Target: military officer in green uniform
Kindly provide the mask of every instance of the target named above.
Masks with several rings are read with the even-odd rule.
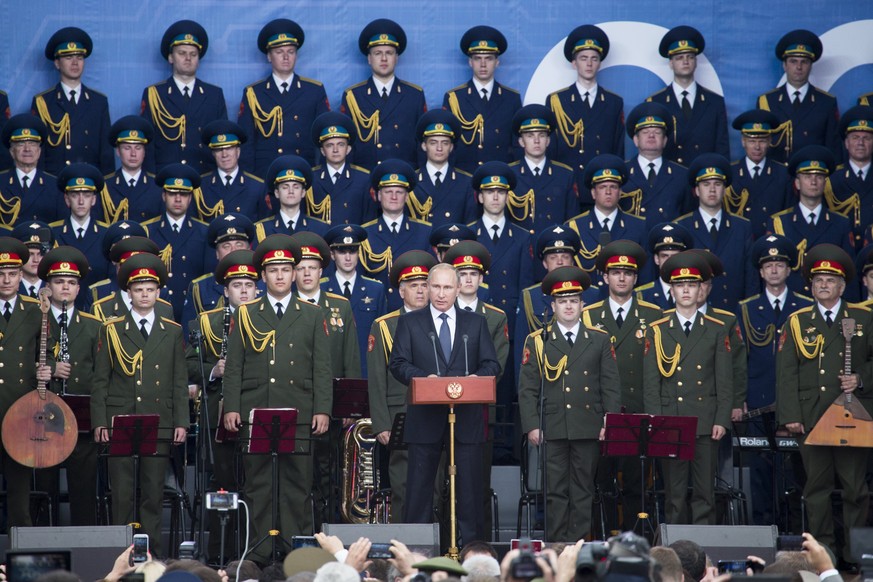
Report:
[[[225,306],[204,311],[191,324],[191,328],[200,332],[202,340],[200,352],[204,363],[201,369],[200,359],[194,345],[190,343],[186,355],[189,383],[203,386],[202,371],[207,373],[206,381],[206,402],[210,433],[205,438],[212,438],[221,424],[222,392],[227,343],[232,315],[241,304],[254,300],[258,296],[257,282],[259,278],[252,251],[247,249],[239,249],[223,255],[214,272],[214,280],[224,288]],[[234,440],[215,439],[211,446],[213,457],[212,478],[208,486],[209,491],[226,490],[236,492],[239,488],[234,470]],[[212,533],[209,539],[208,555],[212,563],[218,563],[220,551],[220,527],[218,511],[210,513],[209,529]],[[225,539],[226,559],[232,556],[232,532],[228,532]],[[201,426],[201,430],[206,430],[206,426]]]
[[[404,313],[420,309],[428,305],[427,279],[429,271],[436,263],[436,259],[429,253],[419,250],[411,250],[401,255],[393,262],[390,274],[390,282],[397,289],[402,302],[401,308],[376,319],[371,327],[367,345],[368,398],[373,432],[381,446],[387,446],[390,441],[392,428],[397,414],[406,412],[407,386],[397,380],[389,373],[388,366],[398,317]],[[407,473],[407,451],[403,449],[390,449],[388,474],[391,487],[391,523],[402,523]]]
[[[0,237],[0,355],[4,364],[0,371],[0,414],[4,416],[17,399],[37,387],[38,382],[50,381],[51,369],[37,367],[41,317],[38,300],[19,294],[22,266],[31,257],[28,248],[18,240],[10,237]],[[29,498],[31,489],[32,470],[11,459],[4,447],[0,447],[0,459],[7,484],[7,526],[30,526]]]
[[[616,356],[621,382],[621,404],[626,413],[640,413],[644,412],[643,397],[643,354],[648,326],[663,316],[657,305],[643,301],[635,297],[634,290],[639,272],[647,261],[647,256],[640,244],[627,240],[616,240],[602,247],[597,256],[595,264],[597,271],[602,274],[608,293],[608,298],[585,307],[582,314],[584,326],[603,330],[608,334]],[[598,468],[598,482],[602,493],[614,490],[614,483],[620,471],[622,476],[621,483],[622,525],[613,515],[607,514],[607,530],[633,531],[640,510],[641,476],[639,459],[635,457],[603,457]]]
[[[114,416],[119,415],[159,414],[158,449],[159,456],[141,458],[139,469],[139,507],[134,507],[134,488],[137,482],[133,473],[133,458],[115,457],[109,459],[109,474],[112,490],[112,515],[114,524],[141,523],[141,531],[149,535],[151,554],[163,557],[161,542],[161,523],[164,482],[167,466],[168,442],[178,445],[185,442],[189,420],[187,377],[182,327],[170,318],[160,316],[156,309],[159,290],[167,281],[167,270],[159,258],[146,252],[130,257],[121,265],[117,276],[119,286],[127,291],[131,300],[131,310],[123,315],[106,320],[101,331],[92,388],[91,416],[95,442],[109,443]]]
[[[672,314],[653,322],[647,335],[644,351],[644,407],[647,414],[698,417],[693,459],[689,461],[676,459],[663,460],[661,465],[665,480],[666,518],[668,523],[714,524],[714,496],[713,485],[717,459],[718,441],[724,436],[729,425],[733,394],[730,345],[724,323],[698,311],[701,282],[711,279],[711,270],[705,258],[697,254],[684,251],[669,258],[661,266],[661,279],[670,284],[676,307]],[[692,483],[691,514],[687,513],[686,500],[690,474]]]
[[[310,494],[313,477],[313,461],[309,451],[308,438],[327,432],[332,406],[332,379],[329,329],[321,307],[298,299],[291,293],[295,275],[294,266],[300,259],[299,248],[288,235],[278,234],[266,237],[257,248],[254,258],[266,287],[266,294],[257,300],[240,306],[237,310],[230,335],[224,381],[224,422],[227,429],[237,433],[243,426],[243,418],[248,422],[252,408],[297,408],[296,454],[278,456],[278,523],[273,523],[271,464],[269,455],[244,454],[243,465],[247,479],[245,497],[250,509],[252,539],[258,540],[276,528],[286,540],[295,535],[312,535]],[[269,561],[271,554],[268,544],[263,544],[252,554],[252,559],[263,563]]]
[[[85,255],[75,247],[61,246],[47,252],[39,263],[38,274],[52,293],[50,300],[51,304],[49,348],[53,353],[56,362],[50,387],[56,394],[90,395],[92,386],[101,322],[98,318],[75,308],[74,302],[80,290],[80,281],[88,274],[90,267]],[[82,432],[81,425],[75,449],[61,466],[66,467],[70,504],[70,524],[77,526],[96,525],[97,448],[89,432]],[[36,471],[36,485],[39,490],[48,492],[55,500],[52,507],[57,515],[59,487],[59,466]],[[58,523],[56,514],[54,523]]]
[[[870,393],[873,388],[873,343],[871,339],[871,313],[869,308],[848,303],[842,298],[846,285],[855,278],[855,267],[848,253],[835,245],[821,244],[812,248],[804,258],[803,270],[812,290],[814,304],[794,312],[783,329],[776,361],[777,379],[777,422],[805,441],[831,404],[839,397],[851,395],[869,411],[873,410]],[[837,554],[831,499],[837,485],[833,476],[836,472],[842,491],[844,540],[848,540],[851,528],[863,527],[868,514],[869,498],[865,475],[869,449],[849,446],[814,446],[803,443],[799,449],[807,477],[803,492],[808,516],[808,531]],[[854,320],[851,341],[851,373],[845,374],[847,344],[842,327],[847,319]],[[843,559],[850,561],[849,545],[844,544]]]
[[[526,337],[519,375],[519,405],[522,431],[527,434],[528,443],[534,447],[545,443],[547,539],[566,540],[588,538],[590,534],[595,471],[600,457],[600,442],[604,438],[605,413],[619,411],[621,406],[621,386],[614,350],[605,330],[588,327],[582,323],[582,292],[590,286],[589,276],[580,267],[559,267],[546,275],[541,285],[543,292],[551,297],[554,320],[545,330],[537,330]],[[542,400],[544,411],[540,414],[540,387],[545,391]]]

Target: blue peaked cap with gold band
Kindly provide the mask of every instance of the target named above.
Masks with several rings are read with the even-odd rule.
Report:
[[[793,154],[789,160],[788,167],[789,174],[793,176],[800,174],[820,174],[829,175],[834,171],[836,163],[833,153],[827,147],[816,145],[810,145],[804,147]]]
[[[873,132],[873,107],[862,105],[856,105],[843,113],[840,120],[840,128],[841,134],[845,137],[851,132]]]
[[[110,128],[108,135],[108,140],[111,146],[116,147],[122,143],[146,144],[152,141],[154,132],[153,126],[149,120],[137,115],[127,115],[115,121]]]
[[[626,131],[629,137],[633,138],[636,133],[641,130],[650,127],[655,127],[663,129],[669,137],[673,132],[673,125],[671,113],[663,105],[653,102],[645,102],[636,106],[626,118]]]
[[[471,56],[475,54],[487,54],[502,55],[506,50],[508,45],[505,36],[498,30],[490,26],[482,25],[470,28],[462,36],[460,42],[460,48],[463,53]]]
[[[366,25],[360,33],[358,42],[361,53],[365,55],[369,54],[370,49],[376,46],[391,46],[395,48],[398,55],[403,53],[406,47],[407,41],[405,32],[401,26],[395,22],[389,19],[376,19]]]
[[[609,39],[605,32],[597,26],[586,24],[577,27],[569,33],[565,41],[563,49],[564,56],[568,61],[572,62],[577,52],[584,50],[592,50],[597,51],[600,55],[601,60],[605,59],[609,51],[610,46]]]
[[[732,123],[732,127],[741,132],[742,135],[749,137],[767,137],[776,130],[780,123],[779,119],[771,112],[759,109],[753,109],[742,113],[735,118]]]
[[[190,20],[180,20],[170,25],[165,32],[162,38],[160,48],[162,56],[167,59],[175,46],[184,45],[189,45],[198,48],[200,58],[204,57],[208,48],[208,36],[205,29],[197,22]]]
[[[451,113],[443,109],[431,109],[422,115],[416,126],[416,135],[419,141],[422,142],[429,137],[449,137],[454,143],[460,135],[461,127],[456,117]]]
[[[578,234],[573,230],[565,226],[556,224],[546,227],[538,236],[536,242],[536,252],[538,257],[542,259],[547,254],[566,252],[574,256],[579,250],[581,246],[581,240]]]
[[[769,262],[780,261],[792,264],[797,256],[797,250],[795,245],[785,236],[773,233],[769,235],[758,238],[752,246],[750,253],[750,259],[753,265],[757,266]]]
[[[312,176],[311,169],[307,161],[295,155],[285,155],[277,158],[272,162],[268,169],[265,182],[267,186],[268,191],[274,191],[276,186],[284,182],[297,182],[302,184],[305,190],[310,187],[312,180]]]
[[[649,233],[647,244],[649,253],[654,254],[662,250],[678,250],[683,251],[693,248],[693,240],[689,231],[681,225],[673,223],[666,222],[655,225]]]
[[[236,123],[228,120],[222,120],[213,120],[203,127],[201,134],[202,143],[211,149],[221,149],[234,146],[239,146],[247,141],[247,137],[243,128]]]
[[[85,58],[89,57],[93,48],[93,43],[91,37],[83,29],[76,27],[66,27],[57,31],[51,36],[46,45],[44,54],[47,59],[52,61],[60,57],[74,55],[81,55]]]
[[[528,104],[517,111],[512,120],[512,124],[513,132],[517,135],[527,132],[534,131],[545,131],[550,133],[555,127],[554,116],[547,106],[539,104]]]
[[[498,161],[491,161],[483,164],[474,171],[471,181],[472,186],[474,190],[479,191],[487,189],[496,189],[513,190],[516,186],[517,181],[516,176],[511,167],[504,162]]]
[[[625,161],[618,156],[611,154],[600,154],[589,161],[585,168],[583,178],[583,183],[591,189],[595,184],[608,181],[613,181],[623,185],[627,179],[627,174]]]
[[[688,178],[689,184],[693,187],[702,181],[714,179],[721,180],[726,186],[730,185],[732,175],[729,160],[719,154],[711,153],[705,153],[696,157],[689,166],[688,173]]]
[[[75,163],[64,167],[58,175],[56,181],[56,185],[59,191],[64,193],[72,191],[83,190],[94,192],[99,195],[104,186],[104,179],[99,169],[90,164],[84,163]]]
[[[283,46],[294,46],[298,48],[303,46],[305,38],[304,32],[301,26],[292,20],[281,18],[270,21],[262,28],[258,36],[257,43],[259,50],[263,53],[268,53],[271,49]]]
[[[775,49],[776,56],[780,60],[784,60],[790,57],[802,57],[807,58],[814,62],[820,59],[822,55],[822,44],[818,36],[809,30],[797,29],[786,33],[778,42]]]
[[[173,192],[192,193],[194,189],[199,187],[201,182],[201,177],[196,170],[188,165],[179,163],[173,163],[165,166],[159,171],[156,177],[156,183],[165,191]]]
[[[324,238],[328,245],[333,248],[352,247],[359,246],[362,242],[368,238],[367,232],[362,226],[351,224],[343,224],[332,227],[325,235]]]
[[[329,111],[319,115],[313,122],[311,129],[311,141],[316,147],[320,147],[322,143],[328,139],[335,138],[345,138],[349,144],[355,143],[356,135],[355,127],[353,121],[349,116],[337,111]]]
[[[702,54],[705,47],[705,40],[703,36],[697,29],[685,25],[681,25],[673,28],[664,35],[659,45],[659,54],[666,59],[680,54],[687,53]]]
[[[214,218],[210,223],[207,230],[207,240],[209,245],[214,248],[219,244],[223,242],[235,240],[241,240],[249,242],[253,241],[255,236],[255,228],[253,223],[248,217],[241,213],[227,213]]]
[[[404,161],[396,159],[387,159],[378,164],[370,174],[371,186],[376,190],[387,187],[395,186],[404,188],[408,191],[412,190],[416,184],[416,178],[414,170],[409,164]]]
[[[28,113],[12,116],[6,123],[2,131],[2,142],[8,149],[12,142],[25,141],[41,141],[47,134],[47,129],[44,123],[37,117]]]

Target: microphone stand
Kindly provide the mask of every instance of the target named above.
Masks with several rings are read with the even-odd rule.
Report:
[[[541,379],[539,395],[539,424],[541,441],[540,446],[540,454],[538,460],[537,469],[541,475],[544,512],[543,527],[543,541],[548,542],[548,482],[547,477],[546,454],[545,419],[544,410],[546,401],[545,390],[545,380],[546,344],[548,340],[548,318],[549,308],[547,304],[543,311],[542,326],[543,350],[541,359],[539,363],[541,374]]]
[[[208,409],[208,377],[205,372],[205,365],[203,351],[203,338],[201,332],[195,330],[190,332],[189,340],[197,352],[201,378],[201,400],[196,437],[197,450],[195,475],[196,479],[195,496],[195,507],[197,508],[198,522],[196,533],[198,558],[203,557],[207,551],[203,542],[205,533],[207,512],[205,501],[207,489],[208,472],[209,468],[214,466],[214,459],[211,438],[211,430]]]

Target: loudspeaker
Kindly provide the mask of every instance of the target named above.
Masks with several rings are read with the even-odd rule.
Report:
[[[68,527],[10,527],[9,550],[67,549],[71,550],[71,569],[83,580],[100,580],[111,570],[115,560],[124,550],[132,544],[132,529],[128,526],[72,526]]]
[[[714,526],[667,524],[661,524],[658,533],[659,543],[665,546],[679,540],[691,540],[702,546],[714,564],[719,560],[745,560],[748,555],[754,555],[762,558],[768,563],[772,563],[775,558],[778,529],[776,525],[766,526]]]
[[[439,523],[431,524],[323,524],[323,530],[326,535],[334,535],[340,538],[345,545],[349,545],[361,537],[365,537],[374,543],[390,543],[391,539],[396,539],[406,544],[410,549],[432,557],[439,555],[440,546]]]

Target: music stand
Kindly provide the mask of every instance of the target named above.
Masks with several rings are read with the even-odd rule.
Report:
[[[271,494],[271,511],[272,515],[271,530],[251,547],[246,549],[246,554],[251,553],[268,540],[272,541],[271,557],[273,561],[279,561],[277,539],[290,550],[294,549],[289,541],[281,537],[278,527],[279,482],[278,475],[278,455],[294,454],[298,411],[294,408],[255,408],[250,411],[248,426],[250,430],[245,452],[249,454],[269,454],[271,458],[272,489]]]
[[[112,417],[109,439],[109,449],[107,455],[111,457],[133,457],[133,485],[134,529],[141,529],[140,519],[139,494],[139,467],[141,457],[157,456],[158,431],[160,418],[160,414],[116,415]]]
[[[64,394],[60,397],[65,401],[72,411],[76,419],[79,433],[90,433],[92,428],[91,423],[90,405],[91,399],[91,395],[84,395]]]
[[[601,445],[601,453],[607,456],[638,456],[640,460],[640,504],[641,510],[637,517],[633,530],[640,524],[640,535],[646,537],[646,523],[653,537],[655,532],[646,510],[645,497],[645,475],[646,461],[652,457],[692,460],[694,456],[694,448],[697,424],[697,417],[675,416],[659,416],[644,414],[620,413],[607,413],[605,425],[605,438]]]

